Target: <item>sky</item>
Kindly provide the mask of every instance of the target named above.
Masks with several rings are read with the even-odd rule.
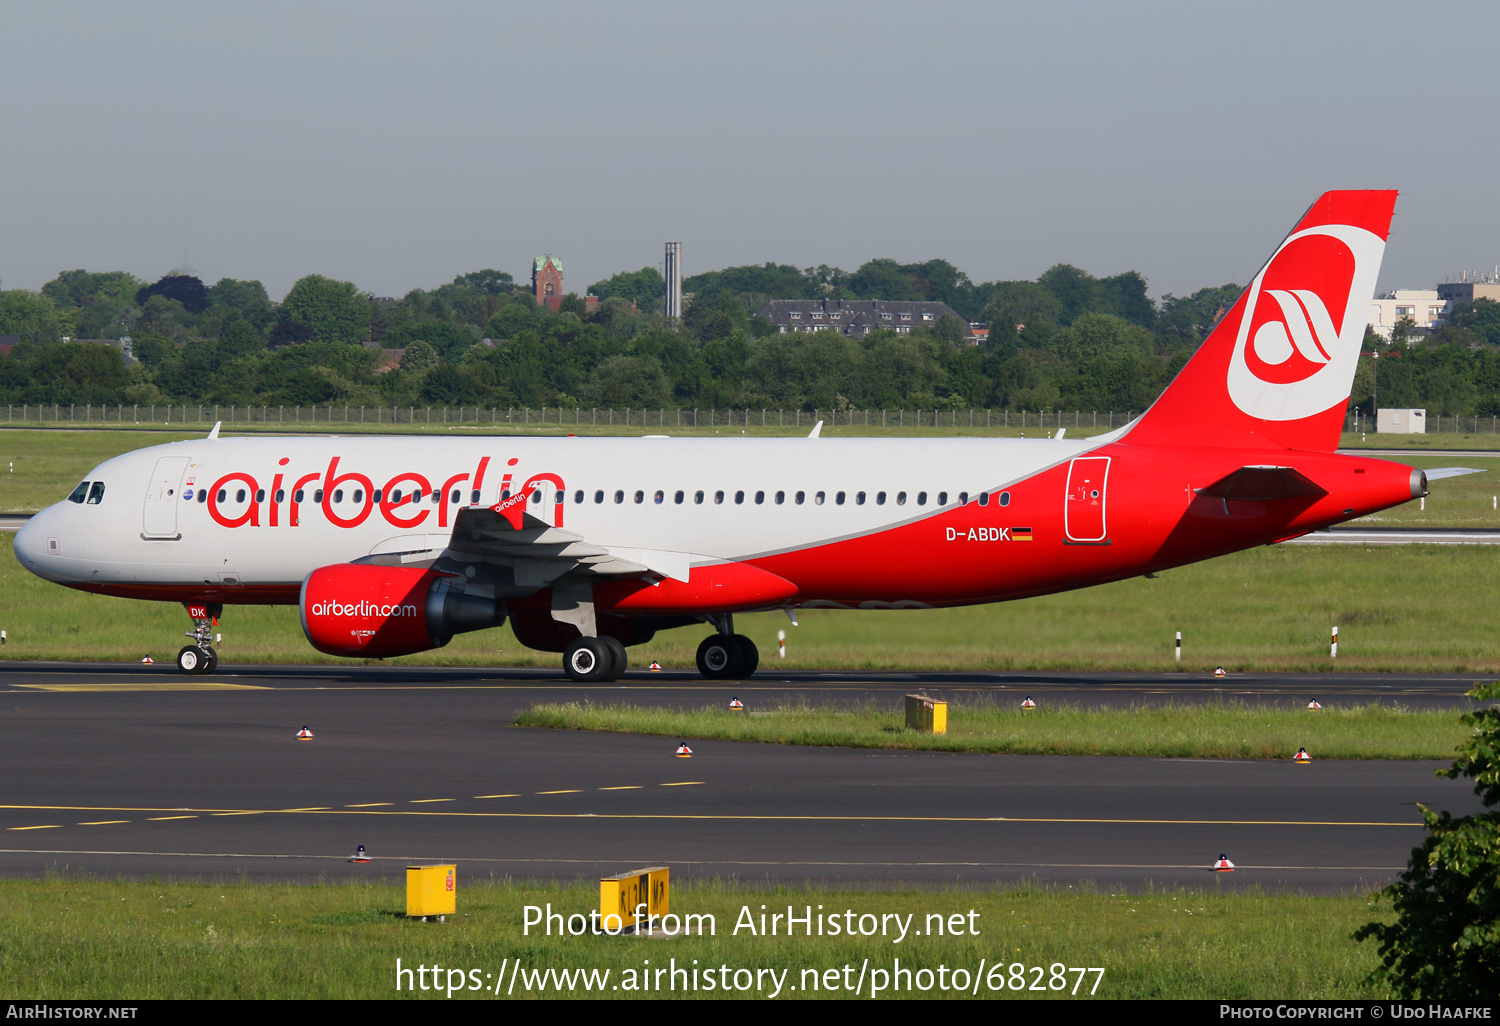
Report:
[[[275,299],[308,272],[352,281],[372,294],[397,296],[488,266],[526,280],[535,254],[560,255],[570,291],[620,271],[660,265],[664,241],[682,241],[684,273],[769,261],[854,268],[870,258],[948,259],[976,281],[1031,278],[1062,261],[1102,275],[1138,269],[1156,296],[1249,279],[1313,199],[1329,188],[1398,188],[1402,193],[1378,288],[1427,288],[1457,272],[1500,264],[1494,64],[1500,5],[1459,1],[1435,7],[1393,3],[757,2],[442,2],[95,2],[0,0],[0,195],[0,288],[37,288],[64,269],[127,270],[149,281],[172,269],[263,282]]]

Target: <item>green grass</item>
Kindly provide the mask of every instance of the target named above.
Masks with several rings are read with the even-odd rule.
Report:
[[[1408,449],[1417,451],[1428,449],[1500,450],[1500,435],[1483,430],[1478,432],[1462,432],[1446,431],[1412,435],[1344,432],[1341,436],[1340,444],[1342,448]],[[1481,418],[1481,426],[1485,429],[1489,426],[1485,418]],[[1451,424],[1451,418],[1445,418],[1445,423]]]
[[[1230,670],[1500,673],[1500,619],[1493,615],[1500,586],[1500,549],[1456,546],[1346,547],[1285,546],[1256,549],[1164,573],[1157,580],[1136,579],[1012,603],[941,610],[877,611],[801,610],[796,628],[780,613],[736,616],[736,629],[754,639],[762,653],[760,680],[775,680],[778,669],[1124,670],[1161,673],[1168,682],[1178,670],[1201,673],[1221,664]],[[189,624],[180,606],[83,594],[39,579],[19,567],[9,546],[0,545],[0,625],[10,637],[0,659],[137,660],[148,654],[159,663],[174,658]],[[225,663],[300,662],[348,665],[348,661],[320,655],[307,645],[294,607],[230,606],[220,627],[225,639],[220,650]],[[558,656],[524,649],[505,628],[457,636],[447,648],[390,661],[395,664],[559,667]],[[668,668],[689,668],[706,627],[662,632],[650,643],[630,649],[631,665],[642,668],[655,658]],[[1329,627],[1341,626],[1338,660],[1328,658]],[[1173,637],[1184,632],[1183,663],[1173,663]],[[777,658],[777,631],[787,632],[787,658]]]
[[[1214,704],[1084,708],[1066,704],[1022,710],[1019,695],[1003,707],[992,700],[948,703],[948,733],[940,735],[905,729],[899,704],[838,707],[781,704],[759,710],[752,695],[743,713],[717,705],[698,709],[668,709],[621,704],[539,703],[516,719],[519,726],[606,731],[687,738],[848,747],[1023,754],[1262,759],[1290,759],[1302,746],[1319,759],[1450,759],[1467,732],[1451,710],[1413,711],[1372,704],[1312,711],[1232,702]]]
[[[1376,963],[1375,947],[1348,939],[1358,925],[1390,916],[1369,894],[1315,895],[1207,889],[1114,893],[1091,887],[1008,887],[937,891],[881,890],[844,891],[796,886],[748,887],[735,882],[675,883],[671,910],[715,915],[716,934],[670,939],[522,936],[522,907],[530,904],[583,913],[598,906],[596,884],[540,885],[466,878],[459,864],[458,915],[442,925],[405,920],[402,891],[395,886],[105,881],[56,875],[44,880],[0,880],[0,990],[16,1000],[196,998],[395,998],[395,966],[438,965],[493,974],[520,958],[523,969],[609,969],[612,986],[628,971],[671,964],[787,971],[786,984],[798,985],[803,969],[888,968],[896,957],[910,969],[1005,964],[1104,967],[1099,998],[1294,999],[1376,997],[1362,982]],[[978,936],[908,937],[899,945],[878,937],[757,937],[731,932],[743,906],[758,918],[763,903],[769,910],[824,906],[824,912],[911,914],[918,929],[930,914],[977,913]],[[1086,999],[1010,991],[990,996]],[[850,996],[797,990],[781,997]],[[416,998],[447,1000],[446,994],[417,991]],[[608,997],[639,996],[606,990]]]

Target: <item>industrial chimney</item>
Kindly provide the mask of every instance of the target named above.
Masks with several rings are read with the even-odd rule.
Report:
[[[676,318],[682,316],[682,293],[681,242],[667,242],[665,248],[664,276],[666,281],[665,312],[667,317]]]

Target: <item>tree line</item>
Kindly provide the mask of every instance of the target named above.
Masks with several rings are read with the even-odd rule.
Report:
[[[680,320],[662,316],[663,280],[655,268],[617,274],[590,287],[602,299],[593,310],[575,293],[564,297],[558,311],[536,305],[528,288],[496,269],[477,270],[431,290],[414,289],[400,298],[372,296],[351,283],[313,274],[302,278],[276,303],[259,281],[222,278],[210,286],[192,274],[170,273],[151,283],[124,272],[64,271],[38,291],[0,290],[0,333],[21,338],[0,364],[0,401],[9,404],[343,404],[364,406],[878,408],[1140,409],[1152,402],[1242,290],[1233,283],[1152,301],[1144,278],[1134,270],[1103,278],[1061,263],[1032,281],[974,282],[946,260],[909,264],[878,258],[851,272],[826,266],[802,269],[778,264],[725,268],[684,279],[687,302]],[[1381,406],[1422,406],[1446,414],[1500,414],[1500,304],[1481,301],[1457,310],[1450,325],[1421,340],[1396,339],[1400,358],[1379,361]],[[821,298],[942,301],[958,315],[901,335],[882,329],[856,339],[832,331],[781,334],[754,313],[769,298]],[[127,367],[116,349],[62,340],[130,338],[138,365]],[[990,341],[977,347],[963,343],[963,320],[989,323]],[[1375,383],[1367,358],[1357,375],[1355,399],[1367,403]],[[1393,349],[1369,336],[1366,348]],[[404,350],[398,363],[381,350]]]

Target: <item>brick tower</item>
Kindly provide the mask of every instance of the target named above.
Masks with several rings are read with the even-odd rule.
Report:
[[[546,305],[556,312],[563,296],[563,280],[561,259],[550,254],[545,254],[535,258],[533,266],[532,281],[535,299],[538,306]]]

